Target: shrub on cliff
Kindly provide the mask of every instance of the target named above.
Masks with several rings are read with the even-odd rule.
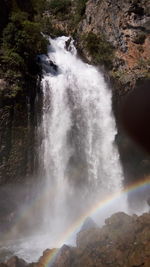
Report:
[[[112,61],[114,57],[114,50],[112,46],[109,42],[107,42],[104,36],[105,35],[96,35],[95,33],[91,32],[90,32],[85,36],[83,37],[85,42],[86,48],[91,56],[92,56],[93,62],[93,63],[98,64],[104,65],[108,68],[110,69],[112,66]]]
[[[63,13],[64,15],[67,11],[68,13],[68,9],[71,4],[71,1],[69,0],[56,0],[58,1],[54,0],[52,0],[48,3],[50,4],[47,4],[48,9],[52,11],[53,14]]]
[[[32,5],[33,7],[34,13],[38,14],[42,14],[45,10],[47,7],[48,1],[46,0],[31,0]]]
[[[77,12],[81,18],[85,13],[86,5],[86,2],[89,0],[77,0],[76,10],[76,14]]]
[[[71,17],[71,28],[75,29],[79,23],[83,18],[85,14],[87,0],[75,0],[77,1],[73,2],[74,8],[75,11],[74,16]]]
[[[41,18],[42,32],[46,35],[48,35],[52,37],[56,37],[64,35],[67,35],[67,33],[63,30],[59,28],[56,27],[55,24],[54,25],[51,21],[51,18],[47,16]]]

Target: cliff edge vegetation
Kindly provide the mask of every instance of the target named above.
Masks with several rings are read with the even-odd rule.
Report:
[[[1,97],[15,97],[18,93],[23,91],[23,87],[24,89],[28,89],[29,84],[32,83],[32,84],[36,83],[37,76],[40,72],[39,67],[37,60],[37,55],[41,53],[46,53],[47,45],[46,39],[41,35],[42,29],[40,21],[37,21],[37,16],[43,13],[44,5],[45,1],[39,0],[38,1],[30,0],[24,2],[17,0],[12,1],[8,1],[2,0],[3,9],[1,9],[1,13],[3,13],[0,19],[1,28],[0,29],[0,38],[1,36],[0,45],[0,87],[0,91]]]

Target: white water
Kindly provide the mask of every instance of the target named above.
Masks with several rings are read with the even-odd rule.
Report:
[[[42,140],[39,152],[41,174],[40,195],[32,206],[27,214],[31,217],[31,222],[34,219],[40,222],[40,228],[35,226],[34,236],[32,236],[15,241],[6,246],[8,250],[12,250],[14,254],[28,261],[36,261],[43,251],[47,248],[60,246],[68,237],[65,233],[71,226],[76,223],[83,214],[90,216],[89,211],[94,204],[108,197],[112,194],[121,190],[123,178],[118,152],[114,142],[115,141],[116,129],[115,122],[112,111],[112,98],[111,91],[108,87],[101,72],[98,69],[83,62],[78,57],[72,40],[69,47],[69,51],[65,50],[67,37],[61,37],[54,40],[50,40],[50,44],[47,56],[41,56],[41,60],[43,68],[43,76],[42,83],[43,99],[42,122],[40,126],[39,136]],[[105,218],[117,211],[126,210],[126,204],[123,198],[121,201],[111,203],[97,214],[94,218],[99,224],[103,223]]]
[[[111,90],[108,88],[103,76],[98,69],[81,61],[77,56],[76,50],[72,40],[67,51],[66,46],[67,37],[60,37],[54,40],[50,40],[51,45],[49,47],[48,56],[42,56],[43,70],[44,75],[42,80],[43,96],[43,110],[42,131],[43,141],[40,152],[42,165],[44,170],[46,195],[44,217],[45,218],[44,229],[47,228],[54,233],[55,239],[59,238],[60,234],[66,230],[69,225],[75,221],[84,213],[96,202],[121,189],[123,177],[119,159],[119,155],[114,143],[116,132],[116,128],[112,110],[112,101]],[[117,211],[121,208],[118,204]],[[57,68],[52,63],[56,64]]]

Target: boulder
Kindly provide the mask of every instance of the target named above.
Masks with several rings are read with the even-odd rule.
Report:
[[[97,228],[98,226],[97,225],[91,217],[87,217],[84,222],[82,226],[80,231],[87,230],[93,228]]]

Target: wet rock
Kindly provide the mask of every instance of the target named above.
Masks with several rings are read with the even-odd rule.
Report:
[[[82,226],[80,231],[87,230],[91,228],[97,228],[98,226],[97,225],[92,218],[88,217],[87,217]]]
[[[43,254],[40,258],[38,263],[33,263],[30,265],[28,266],[31,267],[42,267],[49,263],[50,264],[51,262],[51,266],[52,265],[54,261],[57,254],[58,249],[46,249],[43,253]]]
[[[126,225],[127,225],[133,221],[132,217],[128,215],[123,212],[120,212],[113,214],[111,217],[105,220],[105,224],[109,226],[110,227],[114,228],[121,229]]]
[[[54,261],[54,265],[55,267],[59,266],[60,267],[70,267],[72,263],[72,251],[71,247],[67,246],[68,245],[63,245],[63,246],[60,250],[56,256],[56,260]]]
[[[9,267],[27,267],[28,266],[26,262],[23,260],[18,258],[18,257],[15,256],[11,258],[6,262],[6,266]]]
[[[70,51],[70,45],[72,40],[71,36],[66,42],[66,50],[69,51]]]
[[[47,249],[37,263],[27,264],[23,261],[15,257],[12,258],[8,261],[6,263],[0,264],[0,267],[43,267],[47,266],[52,267],[143,267],[150,267],[150,213],[146,213],[140,216],[134,215],[130,216],[122,212],[120,212],[113,215],[105,221],[105,225],[101,228],[96,228],[84,229],[78,233],[77,238],[77,247],[70,247],[65,245],[60,249]]]
[[[120,212],[113,215],[105,221],[105,225],[100,229],[91,229],[80,232],[77,236],[77,246],[80,251],[77,257],[76,266],[109,266],[113,267],[120,266],[124,267],[137,266],[149,266],[150,264],[150,214],[146,213],[140,216],[130,216],[122,212]]]
[[[13,256],[13,252],[8,249],[9,248],[4,247],[4,248],[0,246],[0,260],[1,262],[6,260],[7,259],[11,258]],[[0,266],[1,267],[1,264]]]
[[[53,68],[56,73],[58,69],[58,67],[54,62],[50,60],[49,64],[51,65],[49,66]]]
[[[43,267],[47,266],[52,267],[70,267],[72,262],[73,254],[73,249],[70,247],[66,245],[63,245],[63,247],[59,249],[49,249],[45,250],[42,257],[40,258],[38,263],[33,263],[28,266],[29,267]]]

